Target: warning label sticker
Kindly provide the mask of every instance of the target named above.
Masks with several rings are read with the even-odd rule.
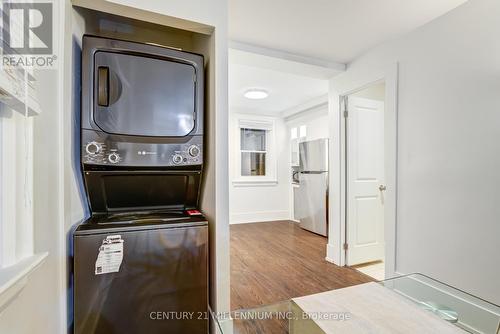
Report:
[[[112,235],[107,237],[103,241],[99,249],[99,253],[95,265],[95,275],[105,274],[110,273],[119,272],[123,257],[124,240],[122,239],[120,235]]]

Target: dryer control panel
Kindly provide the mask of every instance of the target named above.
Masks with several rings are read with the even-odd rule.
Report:
[[[203,162],[203,147],[202,136],[193,136],[180,139],[175,142],[162,143],[158,141],[154,143],[122,141],[119,137],[108,135],[91,130],[82,130],[82,161],[84,164],[101,165],[142,166],[168,166],[201,165]]]

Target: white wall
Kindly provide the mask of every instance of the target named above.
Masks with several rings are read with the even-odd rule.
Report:
[[[294,127],[299,127],[302,125],[306,125],[307,130],[306,132],[306,136],[303,140],[309,141],[324,138],[329,138],[329,128],[328,107],[327,103],[322,105],[314,108],[297,114],[286,119],[286,124],[288,128],[288,132],[290,135],[290,130]]]
[[[500,160],[498,140],[500,119],[500,44],[498,40],[500,33],[500,3],[496,0],[471,0],[448,14],[399,39],[375,48],[349,65],[347,72],[332,80],[333,83],[352,81],[375,68],[380,68],[399,61],[398,132],[398,197],[396,270],[403,273],[421,272],[496,303],[500,304],[500,265],[500,233],[498,195]]]
[[[289,138],[288,131],[283,119],[276,117],[269,117],[257,115],[244,115],[232,112],[230,115],[229,128],[230,185],[229,189],[230,201],[230,224],[240,223],[261,222],[269,221],[286,220],[290,219],[289,194],[289,188],[291,180],[289,149]],[[247,120],[266,121],[273,120],[275,125],[275,141],[274,146],[277,165],[276,174],[277,180],[277,184],[268,185],[236,185],[231,182],[238,178],[237,161],[239,154],[239,147],[237,147],[239,131],[239,127],[238,120],[240,116]],[[273,166],[265,166],[268,168],[273,168]]]

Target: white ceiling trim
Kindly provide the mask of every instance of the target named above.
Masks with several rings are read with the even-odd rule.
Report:
[[[266,111],[258,110],[258,112],[257,113],[255,108],[239,107],[231,107],[230,105],[229,110],[230,108],[230,113],[238,114],[242,114],[256,116],[262,117],[281,118],[281,113],[277,113],[270,111]]]
[[[326,95],[323,95],[308,101],[302,104],[292,107],[281,112],[281,117],[288,120],[301,113],[306,112],[313,109],[316,109],[325,105],[328,105],[328,94],[324,94]]]
[[[234,40],[229,42],[229,50],[230,62],[235,64],[246,65],[279,71],[314,78],[327,80],[332,78],[346,70],[346,64],[339,63],[311,57],[295,54],[273,49],[265,48],[254,45],[239,42]]]

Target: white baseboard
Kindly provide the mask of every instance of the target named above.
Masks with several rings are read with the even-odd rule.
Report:
[[[286,210],[281,210],[279,211],[264,211],[258,212],[240,213],[236,213],[230,214],[230,224],[239,224],[261,222],[265,222],[283,220],[290,220],[290,212]]]
[[[326,250],[327,256],[326,254],[325,260],[334,264],[339,265],[334,259],[334,245],[329,243],[328,242]]]
[[[331,258],[327,256],[325,258],[326,261],[331,263],[334,264],[335,264],[334,260]]]
[[[231,318],[227,319],[219,321],[220,327],[221,325],[222,333],[221,333],[221,332],[219,328],[215,328],[214,332],[216,332],[212,334],[221,334],[223,333],[226,334],[232,334],[234,333],[233,320],[234,319]]]

